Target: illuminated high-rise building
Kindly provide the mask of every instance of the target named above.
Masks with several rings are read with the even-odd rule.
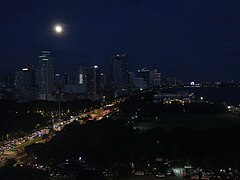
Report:
[[[80,66],[79,68],[77,82],[78,83],[72,84],[69,86],[65,86],[68,87],[68,91],[74,94],[78,94],[79,96],[83,96],[93,100],[98,100],[100,99],[101,91],[101,74],[99,70],[98,66],[94,66],[88,67],[84,66]]]
[[[87,72],[87,67],[83,66],[80,66],[78,72],[77,76],[70,76],[70,74],[69,73],[65,73],[63,77],[63,81],[64,89],[63,87],[64,92],[71,94],[77,94],[86,97],[87,91],[87,84],[86,80]]]
[[[161,74],[157,69],[153,70],[149,70],[145,68],[140,69],[142,70],[138,70],[138,77],[143,78],[143,79],[145,83],[144,88],[155,87],[160,87],[161,85]]]
[[[35,87],[35,73],[33,68],[31,67],[26,67],[16,72],[15,79],[15,88],[19,90],[24,89],[29,89],[33,87]]]
[[[149,70],[145,67],[140,70],[138,70],[138,77],[144,79],[142,80],[146,83],[145,84],[146,87],[143,88],[145,88],[151,86],[151,75],[150,77],[151,71]]]
[[[150,72],[150,86],[155,87],[161,87],[161,73],[156,69],[151,71]]]
[[[87,94],[90,98],[94,100],[98,100],[100,99],[101,91],[101,74],[99,69],[98,66],[91,66],[93,67],[88,67],[87,72]]]
[[[55,73],[55,78],[54,76],[55,79],[54,80],[55,84],[54,82],[55,88],[55,89],[58,88],[58,89],[61,88],[62,88],[62,86],[63,82],[62,84],[61,74],[59,73]]]
[[[79,74],[78,80],[78,84],[81,85],[86,85],[86,79],[87,71],[87,67],[83,66],[81,66],[79,67],[79,71],[78,76]]]
[[[123,93],[127,88],[129,83],[128,68],[128,54],[126,53],[124,54],[118,54],[111,59],[110,64],[110,78],[111,84],[114,89],[115,95],[119,95]]]
[[[39,57],[38,75],[38,79],[39,93],[40,99],[46,100],[50,100],[53,92],[54,92],[54,69],[53,60],[51,56],[51,52],[49,51],[42,51],[40,56]]]
[[[36,100],[37,96],[37,90],[35,80],[35,72],[33,67],[26,67],[16,72],[15,77],[15,87],[18,93],[17,92],[17,96],[18,100],[23,101],[27,101]]]

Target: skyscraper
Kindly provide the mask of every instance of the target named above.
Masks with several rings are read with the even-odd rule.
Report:
[[[62,81],[63,87],[67,86],[65,85],[70,85],[70,74],[67,72],[63,74]]]
[[[79,68],[79,72],[78,76],[79,74],[78,83],[80,85],[86,85],[86,79],[87,71],[87,67],[83,66],[80,66]]]
[[[10,73],[9,73],[5,75],[5,87],[8,88],[13,88],[14,86],[15,78],[14,74]]]
[[[25,67],[27,68],[22,68],[22,69],[16,72],[15,79],[15,85],[16,89],[20,90],[23,89],[29,89],[33,87],[35,87],[35,74],[34,69],[30,67]]]
[[[18,90],[17,96],[19,100],[24,101],[36,100],[37,92],[37,90],[35,80],[35,72],[33,67],[26,67],[16,72],[15,79],[15,86],[16,90]]]
[[[39,95],[39,98],[45,100],[50,100],[52,96],[52,94],[54,90],[54,71],[53,60],[51,56],[51,52],[49,51],[42,51],[40,56],[39,57],[38,76]]]
[[[62,88],[62,83],[61,74],[59,73],[55,73],[55,76],[54,83],[55,81],[54,85],[55,83],[55,88]]]
[[[128,70],[128,54],[126,53],[124,54],[118,54],[111,59],[110,64],[110,78],[111,84],[114,89],[115,95],[120,95],[126,91],[129,83]]]
[[[77,82],[75,86],[76,91],[75,90],[75,94],[76,92],[83,95],[86,95],[87,93],[87,67],[84,66],[80,66],[79,69],[78,73],[78,77]]]
[[[150,77],[150,78],[152,82],[152,86],[155,87],[161,87],[161,73],[157,71],[159,70],[156,69],[152,71],[151,70]]]
[[[94,100],[98,100],[100,99],[101,91],[101,74],[99,70],[98,66],[92,66],[94,67],[89,67],[87,71],[87,91],[88,97]]]
[[[161,74],[157,69],[153,70],[149,70],[145,68],[144,68],[140,70],[138,70],[138,77],[143,78],[143,79],[145,83],[144,88],[155,87],[160,87],[161,85]]]

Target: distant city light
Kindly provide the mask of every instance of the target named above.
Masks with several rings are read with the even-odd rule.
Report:
[[[195,84],[196,83],[192,81],[190,84],[192,85],[190,86],[194,86]]]
[[[98,68],[99,67],[95,65],[94,68]]]
[[[83,79],[83,74],[79,74],[79,84],[83,84],[84,80]]]

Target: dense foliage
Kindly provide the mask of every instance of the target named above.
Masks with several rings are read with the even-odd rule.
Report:
[[[52,162],[56,164],[63,162],[67,159],[77,160],[80,156],[86,158],[87,161],[94,164],[102,166],[112,163],[126,163],[140,161],[147,158],[150,161],[154,161],[156,157],[168,158],[176,161],[177,160],[185,164],[189,164],[206,167],[240,167],[240,158],[239,154],[240,148],[240,127],[236,127],[227,129],[216,129],[196,130],[185,128],[180,128],[169,130],[158,128],[144,132],[137,131],[125,126],[119,121],[112,121],[108,119],[101,122],[96,122],[88,123],[85,125],[72,125],[67,127],[64,131],[59,133],[52,141],[44,145],[42,144],[37,144],[26,148],[26,151],[30,154],[37,155],[42,162]]]
[[[54,112],[58,113],[58,102],[40,101],[27,102],[23,103],[19,103],[15,101],[10,101],[0,100],[0,124],[1,122],[0,131],[0,137],[4,138],[8,137],[17,136],[22,136],[25,132],[29,132],[36,128],[36,126],[39,127],[47,125],[51,119],[50,112]],[[99,102],[94,102],[90,100],[82,100],[80,101],[62,102],[61,107],[62,111],[68,111],[77,113],[82,110],[99,105]],[[45,112],[42,114],[38,112],[38,111]]]

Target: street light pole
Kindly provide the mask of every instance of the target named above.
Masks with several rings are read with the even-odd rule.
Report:
[[[61,119],[61,91],[59,86],[58,92],[59,90],[58,95],[58,103],[59,117],[59,122]]]
[[[58,93],[58,116],[60,122],[61,119],[61,86],[59,83],[59,87],[57,91]],[[55,24],[54,30],[57,35],[61,35],[63,32],[63,26],[61,24],[57,24],[56,26]]]

